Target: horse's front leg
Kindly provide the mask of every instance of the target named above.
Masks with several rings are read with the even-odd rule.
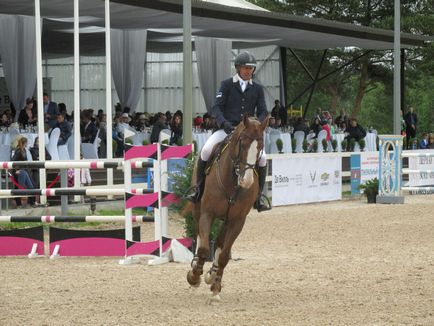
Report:
[[[222,286],[222,279],[225,268],[229,260],[233,244],[240,233],[244,225],[245,217],[230,221],[225,227],[221,235],[220,233],[222,244],[221,242],[221,246],[218,245],[216,252],[215,260],[211,269],[207,274],[207,279],[212,279],[212,283],[210,289],[212,292],[212,296],[210,300],[210,304],[214,301],[220,301],[220,294]]]
[[[203,267],[208,256],[209,250],[209,233],[211,228],[212,222],[212,218],[208,214],[202,213],[199,220],[199,230],[197,238],[196,248],[196,252],[193,259],[191,263],[191,269],[187,275],[187,280],[190,285],[197,287],[200,285],[201,280],[201,276],[203,273]]]

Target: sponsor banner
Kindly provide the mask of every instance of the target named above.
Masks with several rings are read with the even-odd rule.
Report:
[[[359,190],[361,176],[360,178],[361,170],[361,158],[360,154],[352,154],[350,157],[351,177],[351,194],[353,195],[360,194],[360,188]]]
[[[273,206],[277,206],[293,204],[338,200],[342,199],[342,170],[340,157],[311,157],[307,158],[295,158],[273,159],[272,165],[273,169],[272,192],[272,198]]]
[[[372,152],[360,152],[362,153],[352,154],[350,159],[351,171],[351,194],[354,195],[360,194],[359,186],[366,183],[367,181],[375,178],[379,179],[379,157],[378,153]]]
[[[360,167],[360,184],[365,184],[367,180],[371,180],[375,178],[379,179],[379,156],[378,152],[361,152],[360,155],[361,162]]]
[[[420,173],[409,173],[409,186],[427,186],[434,185],[434,157],[426,156],[422,156],[418,157],[409,157],[409,170],[420,170]],[[427,151],[420,151],[420,153],[429,152],[434,152],[431,150]]]

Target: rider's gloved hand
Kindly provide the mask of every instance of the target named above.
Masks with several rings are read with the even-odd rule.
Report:
[[[225,132],[226,134],[230,134],[234,129],[234,128],[230,122],[226,121],[224,121],[222,127],[222,128]]]

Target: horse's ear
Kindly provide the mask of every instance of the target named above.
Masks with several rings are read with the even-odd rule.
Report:
[[[266,115],[268,116],[265,118],[261,124],[262,131],[263,130],[264,130],[268,127],[270,115]]]

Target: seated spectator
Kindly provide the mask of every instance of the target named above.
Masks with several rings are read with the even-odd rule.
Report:
[[[327,120],[324,120],[321,122],[322,130],[325,130],[327,134],[326,135],[326,140],[329,141],[331,140],[331,134],[330,125],[329,125]]]
[[[199,115],[197,115],[195,119],[194,117],[193,124],[193,126],[199,128],[200,128],[203,122],[203,118]]]
[[[353,118],[351,119],[350,120],[350,125],[346,128],[345,133],[347,134],[345,138],[349,140],[353,138],[358,142],[361,139],[365,138],[366,134],[366,132],[364,128],[359,124],[358,125],[357,119]]]
[[[168,127],[166,124],[166,115],[160,112],[158,112],[154,117],[154,122],[151,133],[150,140],[151,143],[156,143],[159,141],[159,137],[161,130],[168,129]]]
[[[72,122],[72,118],[71,115],[68,114],[67,111],[65,103],[59,103],[58,105],[59,113],[63,114],[65,118],[66,121],[71,122]]]
[[[18,169],[13,171],[13,175],[19,186],[25,189],[35,189],[34,183],[30,176],[29,170],[25,169]],[[11,158],[11,161],[28,161],[26,148],[28,143],[27,138],[22,137],[18,139],[17,145]],[[35,197],[28,197],[28,202],[32,207],[36,207]],[[21,206],[21,198],[16,198],[17,207]]]
[[[176,114],[172,117],[172,121],[170,125],[171,135],[170,141],[169,144],[172,145],[178,145],[179,142],[182,141],[183,129],[181,116]]]
[[[29,150],[31,156],[33,161],[40,161],[39,148],[39,137],[36,137],[33,145]],[[38,187],[39,189],[39,169],[31,169],[31,177],[34,182],[34,185]],[[46,148],[45,149],[45,160],[51,160],[51,156]]]
[[[321,121],[319,117],[315,117],[313,124],[310,129],[310,132],[314,134],[314,137],[312,138],[316,138],[318,137],[318,133],[322,130]]]
[[[303,131],[305,134],[305,138],[308,135],[309,131],[309,129],[306,124],[304,119],[302,117],[298,117],[294,125],[294,134],[297,131]]]
[[[422,134],[422,138],[419,144],[419,148],[422,149],[428,149],[428,135],[426,132]]]
[[[276,122],[276,118],[272,116],[270,116],[269,121],[269,127],[273,129],[277,129]]]
[[[23,128],[25,128],[29,126],[36,126],[37,124],[37,112],[35,108],[34,107],[34,102],[32,98],[27,98],[26,100],[26,104],[25,108],[21,110],[19,114],[18,121],[19,125]]]
[[[29,150],[33,161],[39,161],[39,137],[36,137],[33,145]],[[45,160],[51,160],[51,156],[45,147]]]
[[[149,121],[146,116],[145,114],[140,114],[137,122],[135,125],[135,129],[140,132],[144,132],[143,131],[150,126]]]
[[[57,116],[57,124],[54,126],[60,129],[60,134],[58,142],[58,145],[65,145],[68,139],[72,134],[72,128],[71,124],[67,121],[66,122],[65,117],[63,114],[59,113]]]
[[[116,129],[119,135],[119,137],[123,138],[125,129],[130,129],[130,125],[129,124],[131,120],[128,114],[129,113],[124,113],[120,116],[119,121],[116,126]]]
[[[85,110],[81,113],[80,134],[82,143],[94,143],[98,130],[96,126],[92,121],[92,117],[89,111]]]
[[[9,115],[8,111],[6,111],[2,113],[0,120],[0,127],[4,127],[8,128],[9,127],[11,123],[10,114]]]

